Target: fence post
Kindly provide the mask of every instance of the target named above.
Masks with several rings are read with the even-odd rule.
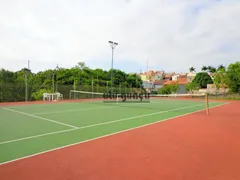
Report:
[[[92,99],[93,97],[93,77],[92,79]]]
[[[27,74],[25,74],[25,100],[27,103],[28,99],[28,85],[27,78]]]

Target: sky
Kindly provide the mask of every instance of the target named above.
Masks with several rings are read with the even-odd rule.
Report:
[[[220,64],[227,65],[240,60],[240,0],[126,0],[14,0],[0,0],[0,68],[16,71],[26,67],[29,59],[30,61],[30,69],[34,72],[43,71],[47,69],[53,69],[58,65],[59,67],[68,68],[74,67],[78,62],[85,62],[88,67],[93,68],[100,68],[108,70],[111,68],[111,62],[112,52],[108,40],[120,43],[114,50],[114,62],[113,67],[128,72],[145,72],[147,68],[155,70],[163,70],[169,72],[187,72],[190,66],[194,66],[198,72],[203,65],[219,66]]]

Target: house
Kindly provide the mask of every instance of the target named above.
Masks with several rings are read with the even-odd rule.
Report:
[[[214,73],[209,73],[209,74],[213,81],[214,77]]]
[[[184,75],[179,75],[178,80],[176,80],[180,83],[187,83],[187,75],[186,74]]]
[[[154,81],[158,81],[163,80],[164,71],[156,71],[155,74]]]
[[[187,74],[187,82],[192,82],[196,75],[196,73],[190,72],[188,73]]]
[[[206,92],[210,94],[215,94],[213,95],[218,94],[223,94],[228,93],[229,89],[227,88],[219,88],[218,90],[215,84],[207,84],[207,87]]]
[[[154,71],[150,70],[150,71],[144,73],[140,73],[139,75],[142,81],[154,81],[155,79],[155,75]]]
[[[142,81],[147,81],[147,77],[146,73],[140,73],[139,75]]]
[[[150,81],[143,81],[143,88],[148,89],[152,89],[153,87],[153,83]]]
[[[146,77],[147,81],[149,81],[154,82],[155,80],[155,75],[154,71],[151,70],[146,73]]]
[[[176,74],[174,73],[164,73],[163,78],[163,80],[168,81],[168,80],[172,80],[172,76]]]
[[[169,80],[164,83],[164,86],[172,84],[177,84],[179,85],[179,89],[177,93],[180,94],[186,94],[187,92],[186,87],[188,83],[187,80],[187,75],[178,75],[177,80]]]
[[[153,87],[156,91],[157,90],[163,87],[165,82],[164,80],[155,80],[157,81],[153,82]]]
[[[172,76],[172,81],[177,81],[179,76],[181,75],[178,74],[176,74]]]

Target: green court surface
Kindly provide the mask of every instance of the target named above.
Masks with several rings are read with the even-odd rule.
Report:
[[[100,137],[130,129],[165,120],[175,117],[205,109],[206,105],[204,101],[182,100],[151,100],[151,103],[118,103],[120,104],[113,103],[91,102],[75,102],[46,104],[0,107],[0,164],[19,159],[39,153],[69,145]],[[218,102],[211,102],[210,107],[222,105],[224,103]],[[205,114],[205,111],[200,112]]]

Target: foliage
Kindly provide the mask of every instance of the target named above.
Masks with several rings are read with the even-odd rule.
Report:
[[[171,86],[170,85],[166,85],[166,86],[160,89],[159,90],[159,94],[171,94]]]
[[[235,62],[237,63],[230,64],[228,67],[227,71],[227,75],[229,79],[229,87],[232,92],[240,92],[240,62]]]
[[[32,97],[36,100],[42,100],[43,98],[43,93],[49,93],[52,91],[50,90],[45,89],[41,89],[36,92],[32,93]]]
[[[222,88],[227,88],[229,83],[229,79],[225,70],[226,69],[220,68],[219,70],[219,67],[214,76],[214,84],[216,85],[217,89]]]
[[[200,85],[199,84],[195,82],[190,82],[192,83],[187,84],[186,89],[187,91],[191,91],[193,94],[193,90],[199,90],[200,89]]]
[[[178,84],[175,84],[171,85],[171,92],[173,93],[177,93],[179,89],[180,88]]]
[[[159,90],[159,94],[170,94],[177,93],[177,92],[179,89],[179,85],[177,84],[169,84],[171,85],[167,85],[162,88]]]
[[[9,71],[4,69],[0,69],[0,102],[5,101],[25,101],[25,92],[26,76],[28,85],[29,95],[28,99],[34,99],[39,98],[38,94],[41,89],[47,90],[58,91],[67,94],[63,97],[66,97],[68,92],[72,89],[79,89],[80,85],[85,91],[91,91],[92,82],[95,87],[94,91],[102,92],[106,91],[108,87],[111,87],[111,70],[107,71],[100,69],[92,69],[86,66],[85,62],[79,62],[75,67],[68,69],[64,68],[49,69],[38,73],[33,73],[25,68],[21,69],[20,71],[14,72]],[[120,70],[114,69],[113,72],[113,87],[118,87],[114,90],[123,92],[126,91],[126,88],[142,88],[142,81],[140,77],[136,74],[128,74]],[[31,93],[35,92],[35,94]]]
[[[207,71],[208,69],[208,67],[207,66],[203,66],[201,70],[203,71]]]
[[[201,73],[197,73],[196,77],[194,78],[192,82],[200,85],[200,88],[206,88],[207,86],[207,84],[213,84],[213,80],[212,79],[209,75],[208,73],[204,72],[199,72]]]
[[[194,67],[190,67],[189,70],[191,72],[195,72],[195,68]]]
[[[212,66],[208,66],[208,68],[207,66],[208,72],[213,73],[217,72],[216,71],[216,68]]]
[[[221,65],[219,65],[217,69],[217,71],[220,70],[226,70],[225,66]]]
[[[227,74],[225,68],[220,67],[219,69],[218,67],[218,69],[214,76],[214,83],[216,86],[218,91],[219,89],[220,88],[224,88],[224,97],[226,93],[226,89],[228,88],[229,82],[230,82]]]
[[[150,92],[152,93],[150,94],[158,94],[158,92],[154,90]]]

